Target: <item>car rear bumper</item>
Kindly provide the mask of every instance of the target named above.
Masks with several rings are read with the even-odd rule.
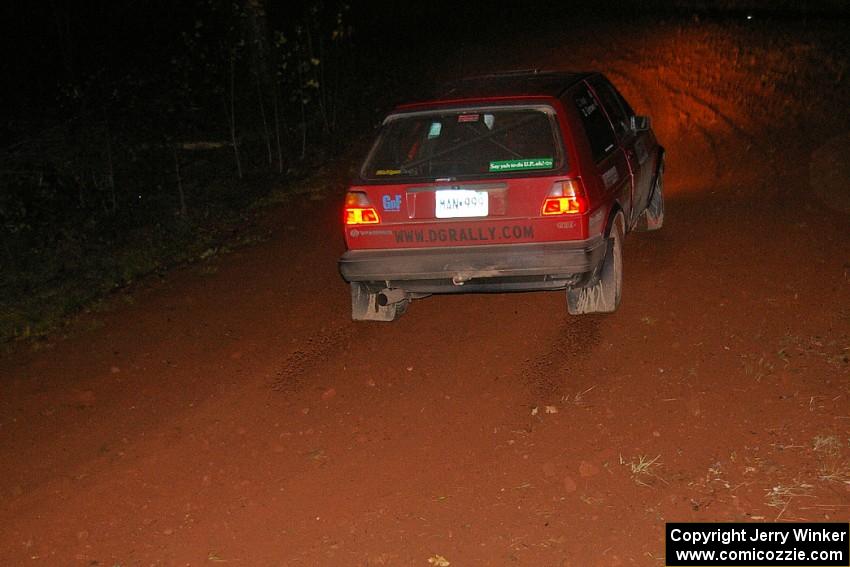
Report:
[[[398,287],[412,292],[435,293],[474,291],[497,291],[555,289],[584,284],[593,277],[606,252],[606,242],[600,235],[587,240],[523,244],[381,250],[348,250],[339,260],[340,273],[346,281],[380,284],[380,287]]]

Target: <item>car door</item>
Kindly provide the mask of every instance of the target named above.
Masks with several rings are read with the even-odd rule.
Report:
[[[599,101],[587,83],[582,82],[572,93],[570,103],[576,106],[589,144],[597,175],[606,200],[618,200],[628,220],[634,215],[634,191],[632,169],[627,155],[617,138],[613,128]]]
[[[631,125],[631,118],[634,114],[630,106],[611,83],[604,76],[596,75],[588,81],[597,97],[602,104],[611,123],[618,141],[624,152],[634,179],[634,203],[632,214],[629,218],[630,225],[634,224],[638,216],[647,206],[651,188],[653,173],[653,163],[649,149],[651,141],[649,131],[635,131]]]

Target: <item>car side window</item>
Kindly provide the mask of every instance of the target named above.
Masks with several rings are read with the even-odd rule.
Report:
[[[616,146],[615,134],[607,117],[600,106],[599,102],[586,85],[581,85],[573,95],[573,101],[579,113],[590,144],[594,161],[598,162],[606,157],[615,150]]]
[[[590,82],[597,96],[598,96],[608,114],[616,134],[621,139],[632,133],[630,126],[630,121],[631,109],[627,107],[622,99],[609,82],[601,78],[597,78]]]

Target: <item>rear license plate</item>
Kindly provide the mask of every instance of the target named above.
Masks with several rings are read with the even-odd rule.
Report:
[[[486,217],[488,214],[489,204],[488,193],[484,191],[460,190],[437,190],[435,193],[435,214],[436,218],[480,217]]]

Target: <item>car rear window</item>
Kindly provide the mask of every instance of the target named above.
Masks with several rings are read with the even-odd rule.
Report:
[[[562,166],[562,154],[556,131],[556,123],[552,107],[484,107],[397,114],[388,118],[361,172],[365,179],[379,180],[484,177],[557,169]]]

